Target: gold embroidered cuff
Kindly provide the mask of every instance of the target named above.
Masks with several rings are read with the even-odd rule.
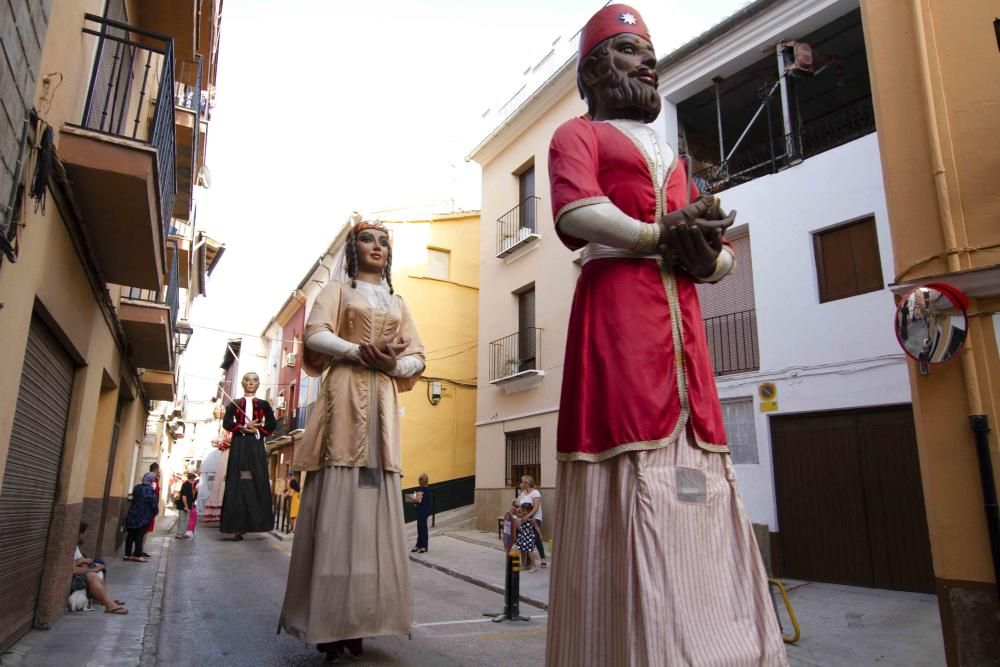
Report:
[[[638,238],[630,249],[638,254],[647,255],[655,253],[659,243],[660,227],[657,223],[644,223],[640,222]]]
[[[733,270],[735,263],[735,259],[732,252],[728,247],[724,247],[717,257],[713,273],[707,277],[699,278],[699,282],[706,283],[713,283],[720,280],[729,274]]]

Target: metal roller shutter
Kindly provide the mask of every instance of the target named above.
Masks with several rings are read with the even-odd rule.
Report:
[[[74,364],[51,331],[35,316],[31,322],[0,498],[0,598],[0,649],[6,648],[32,626],[44,563],[69,410],[74,371]]]

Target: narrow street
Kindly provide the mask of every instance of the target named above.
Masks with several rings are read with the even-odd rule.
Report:
[[[221,539],[217,531],[200,526],[196,539],[185,541],[171,540],[156,660],[157,665],[325,665],[323,655],[288,634],[275,635],[285,585],[291,545],[264,534],[249,535],[242,543]],[[502,596],[419,564],[411,563],[415,626],[412,638],[389,637],[366,640],[364,659],[355,662],[343,657],[340,662],[353,664],[434,665],[542,665],[546,630],[544,612],[522,604],[520,613],[533,617],[527,624],[492,623],[482,613],[502,610]]]

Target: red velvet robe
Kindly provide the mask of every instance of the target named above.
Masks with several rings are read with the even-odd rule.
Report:
[[[558,459],[562,461],[601,461],[627,451],[655,449],[675,443],[685,428],[696,445],[710,451],[729,451],[694,281],[687,273],[663,271],[657,259],[601,258],[587,262],[577,283],[569,322],[557,438]],[[612,124],[576,118],[557,128],[549,149],[549,172],[553,213],[559,238],[571,249],[581,248],[586,242],[563,233],[558,226],[560,215],[583,205],[610,201],[632,218],[651,223],[667,212],[685,206],[686,175],[684,165],[674,158],[662,189],[654,185],[654,164],[642,146]],[[691,184],[691,200],[698,196],[697,188]]]

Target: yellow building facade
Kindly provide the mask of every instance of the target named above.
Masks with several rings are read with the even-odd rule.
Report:
[[[476,357],[479,299],[479,212],[437,216],[425,221],[389,223],[394,242],[393,286],[404,298],[413,315],[427,353],[427,364],[422,381],[410,392],[400,395],[404,413],[401,420],[401,439],[404,487],[416,486],[419,474],[427,473],[432,484],[472,477],[475,473]]]
[[[4,650],[33,626],[46,628],[64,609],[80,521],[90,524],[82,549],[88,556],[113,554],[121,543],[121,527],[129,493],[140,472],[148,413],[154,401],[173,401],[180,348],[178,320],[182,291],[191,299],[204,279],[205,262],[193,259],[192,236],[175,232],[184,225],[193,230],[193,182],[204,151],[202,114],[181,99],[184,87],[212,88],[218,40],[220,0],[189,0],[169,4],[97,0],[62,0],[0,5],[0,45],[7,55],[0,68],[0,211],[0,331],[0,541],[0,650]]]
[[[863,0],[861,4],[895,263],[894,290],[899,296],[923,282],[945,282],[964,291],[970,299],[966,347],[955,361],[932,366],[928,375],[921,375],[910,361],[910,380],[932,556],[947,657],[949,665],[1000,664],[997,575],[1000,570],[1000,527],[995,504],[988,520],[982,480],[1000,482],[1000,454],[997,432],[1000,415],[1000,266],[996,252],[1000,243],[1000,192],[996,188],[1000,100],[1000,36],[996,3],[985,0]],[[985,450],[993,461],[981,478],[973,422],[989,425]],[[997,532],[991,542],[989,521]]]
[[[439,510],[472,503],[475,471],[476,358],[479,309],[479,212],[461,212],[382,222],[389,228],[393,247],[392,278],[395,291],[403,297],[414,318],[426,352],[426,370],[413,390],[400,395],[401,451],[404,489],[417,486],[419,474],[426,473],[433,488],[439,492],[436,502]],[[278,431],[269,443],[276,493],[284,488],[285,476],[319,390],[319,378],[309,378],[295,369],[291,383],[288,370],[301,368],[301,334],[316,298],[329,281],[330,273],[346,241],[351,222],[347,222],[262,332],[261,338],[270,350],[262,377],[268,399],[275,405],[283,405]],[[299,308],[305,309],[301,321],[295,316]]]

